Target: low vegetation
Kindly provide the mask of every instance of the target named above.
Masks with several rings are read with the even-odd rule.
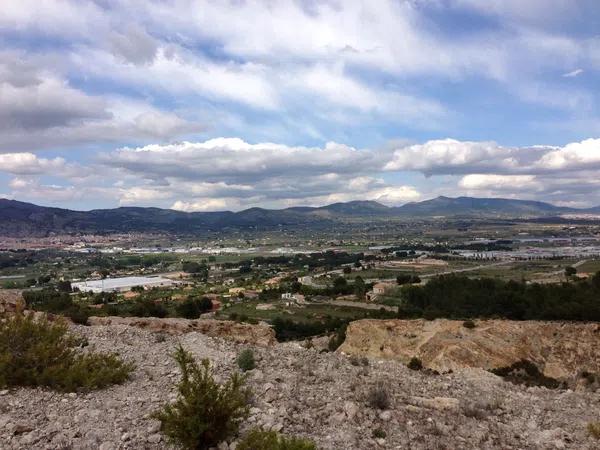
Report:
[[[408,368],[412,370],[419,371],[423,369],[423,365],[422,361],[418,358],[413,356],[407,365]]]
[[[390,394],[388,389],[386,385],[382,382],[378,382],[373,386],[369,389],[367,397],[367,401],[370,407],[374,409],[385,410],[390,408],[391,403]]]
[[[188,298],[181,302],[176,306],[176,311],[178,315],[184,318],[189,319],[196,319],[200,317],[200,315],[211,310],[212,308],[212,304],[211,300],[205,297],[200,298],[188,296]]]
[[[173,444],[189,450],[203,450],[214,447],[223,441],[236,435],[241,421],[247,417],[249,413],[250,390],[245,387],[245,376],[234,372],[225,384],[219,384],[213,377],[209,361],[205,358],[199,365],[190,353],[179,347],[176,351],[174,357],[181,371],[181,379],[177,386],[178,398],[175,403],[169,404],[153,415],[161,422],[161,430]]]
[[[240,352],[237,358],[237,363],[240,370],[245,371],[253,370],[256,366],[256,364],[253,351],[250,349],[245,349]]]
[[[310,440],[294,437],[288,437],[280,434],[274,431],[266,431],[259,429],[252,429],[239,443],[236,448],[238,450],[316,450],[317,448],[315,444]]]
[[[68,293],[49,289],[45,289],[38,291],[24,291],[23,295],[27,308],[65,316],[70,318],[73,322],[84,325],[88,323],[89,309],[86,307],[73,302],[73,298]]]
[[[600,422],[591,422],[593,423],[589,423],[587,428],[590,435],[596,439],[600,440]]]
[[[372,431],[372,437],[378,439],[384,439],[387,437],[387,433],[382,429],[381,428],[377,428]]]
[[[62,391],[83,391],[101,388],[127,380],[134,367],[126,363],[113,354],[82,352],[76,347],[84,345],[84,341],[68,332],[66,324],[59,322],[51,322],[44,318],[38,319],[18,313],[12,317],[0,322],[0,387],[23,386],[40,386]]]
[[[313,336],[322,335],[339,329],[345,326],[350,321],[338,318],[327,317],[322,321],[318,320],[312,321],[296,321],[279,317],[276,317],[273,321],[273,326],[278,341],[285,341],[301,339]]]

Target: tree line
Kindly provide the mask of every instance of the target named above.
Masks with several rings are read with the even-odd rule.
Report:
[[[399,314],[403,318],[423,317],[429,319],[441,317],[454,319],[475,318],[504,318],[514,320],[559,320],[582,321],[600,321],[600,272],[587,280],[570,281],[557,284],[544,284],[483,278],[473,279],[456,274],[440,276],[432,279],[424,286],[404,286],[401,290],[402,299]]]

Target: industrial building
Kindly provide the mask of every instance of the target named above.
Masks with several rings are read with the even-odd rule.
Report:
[[[72,288],[84,292],[91,292],[95,293],[106,292],[125,292],[130,290],[134,287],[139,286],[146,288],[159,287],[170,287],[177,283],[170,279],[159,277],[130,276],[132,277],[113,278],[109,278],[97,280],[91,280],[80,282],[75,282],[71,283]]]

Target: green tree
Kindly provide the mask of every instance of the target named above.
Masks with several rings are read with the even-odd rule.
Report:
[[[577,274],[577,270],[575,267],[569,266],[565,268],[565,276],[568,278],[575,276]]]
[[[362,277],[358,276],[357,276],[354,281],[354,292],[358,299],[363,299],[364,297],[367,289],[364,281]]]

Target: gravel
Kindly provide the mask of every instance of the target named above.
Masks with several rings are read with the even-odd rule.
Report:
[[[295,342],[254,348],[257,368],[249,372],[248,382],[254,393],[250,416],[241,431],[257,426],[313,439],[321,449],[498,449],[562,449],[599,449],[600,442],[589,435],[586,429],[588,423],[600,421],[600,393],[563,391],[513,385],[485,371],[474,369],[439,375],[410,370],[398,362],[370,360],[367,366],[352,365],[348,357],[335,353],[321,353],[315,349],[307,349]],[[87,337],[92,349],[115,352],[136,365],[132,379],[124,384],[89,393],[64,394],[41,389],[14,389],[0,391],[0,449],[169,449],[158,422],[149,416],[164,404],[176,398],[174,386],[180,374],[170,355],[179,342],[198,358],[210,358],[217,379],[224,380],[236,369],[236,356],[246,345],[193,332],[179,336],[159,335],[146,330],[119,325],[87,327],[74,326],[75,331]],[[390,408],[383,411],[370,408],[367,400],[369,389],[382,383],[390,394]],[[235,449],[234,441],[220,444],[219,450]],[[386,438],[372,437],[375,429],[384,430]]]

